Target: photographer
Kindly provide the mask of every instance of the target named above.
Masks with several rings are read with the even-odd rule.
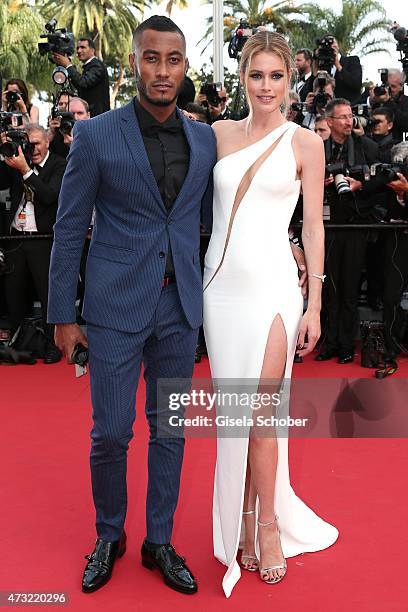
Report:
[[[331,135],[331,131],[329,127],[325,116],[323,115],[318,115],[315,120],[315,122],[314,131],[321,137],[323,141],[327,140],[330,136]]]
[[[289,102],[286,113],[286,119],[295,123],[301,126],[304,120],[304,115],[302,110],[304,103],[302,105],[299,94],[295,91],[291,90],[289,93]]]
[[[217,84],[210,84],[206,83],[201,89],[197,99],[200,105],[207,109],[207,123],[211,124],[217,121],[221,120],[230,119],[230,114],[227,105],[229,97],[227,92],[224,87],[210,94],[206,93],[206,86],[214,86]]]
[[[394,118],[391,110],[386,107],[378,107],[372,111],[371,116],[373,123],[369,137],[379,145],[379,161],[386,163],[391,163],[391,149],[397,142],[393,136]]]
[[[26,291],[31,279],[40,300],[45,334],[48,342],[44,363],[50,364],[61,360],[61,355],[53,341],[53,326],[47,323],[48,275],[52,238],[36,239],[34,234],[52,234],[58,205],[58,197],[66,164],[64,160],[49,152],[49,142],[46,130],[37,124],[26,128],[32,153],[30,166],[21,148],[16,156],[6,157],[0,164],[0,189],[10,188],[11,207],[6,216],[6,233],[25,238],[8,241],[5,245],[7,264],[10,271],[5,277],[5,292],[12,325],[12,335],[16,330],[26,314]],[[2,133],[1,138],[3,143],[8,141],[7,133]]]
[[[324,115],[326,107],[329,101],[333,100],[334,96],[334,92],[335,80],[326,72],[320,71],[318,76],[313,83],[313,91],[307,94],[305,102],[308,106],[308,112],[305,113],[303,122],[303,126],[313,130],[315,125],[315,119],[317,115]]]
[[[68,92],[62,92],[58,99],[57,108],[55,116],[51,115],[48,120],[48,136],[50,145],[49,148],[52,152],[66,159],[69,152],[69,147],[64,142],[64,138],[62,132],[60,131],[61,119],[60,113],[68,112],[69,100],[72,98]]]
[[[77,54],[79,59],[83,65],[83,73],[81,75],[68,57],[54,52],[52,56],[55,62],[59,65],[67,68],[69,78],[72,84],[78,91],[79,96],[89,104],[91,118],[109,110],[110,110],[109,80],[106,66],[95,55],[95,44],[91,38],[82,38],[78,40],[77,49]]]
[[[299,94],[301,103],[305,101],[307,94],[313,90],[314,77],[312,73],[312,68],[313,56],[311,51],[305,47],[296,51],[295,58],[294,57],[298,77],[294,89]]]
[[[357,305],[360,281],[366,249],[366,231],[354,229],[326,230],[326,273],[328,277],[325,286],[324,305],[327,318],[323,346],[316,360],[323,361],[338,355],[338,362],[342,364],[352,362],[354,358],[354,343],[358,325],[358,314]],[[368,166],[378,161],[378,145],[365,136],[356,136],[353,132],[353,117],[350,103],[344,99],[335,99],[328,103],[326,110],[326,120],[332,135],[324,142],[326,162],[334,168],[343,164],[348,168]],[[364,214],[371,206],[371,194],[378,186],[378,181],[374,181],[373,186],[350,176],[344,176],[343,171],[339,171],[335,177],[330,173],[325,182],[326,201],[330,209],[330,220],[335,223],[353,223],[364,220]]]
[[[387,81],[385,86],[380,85],[375,88],[367,101],[374,110],[380,106],[389,109],[392,113],[394,118],[393,123],[393,137],[396,142],[401,142],[403,138],[403,133],[408,131],[408,97],[403,94],[405,78],[405,73],[397,69],[391,69],[387,71]]]
[[[378,248],[384,263],[382,285],[384,336],[386,351],[385,361],[387,365],[395,366],[395,360],[401,351],[403,338],[406,327],[406,316],[401,306],[402,295],[408,284],[408,230],[394,229],[381,232]],[[391,163],[398,162],[397,166],[405,167],[405,175],[399,172],[394,173],[393,180],[388,183],[387,215],[385,220],[391,223],[399,220],[408,221],[408,142],[403,142],[393,147],[391,154]]]
[[[7,81],[3,95],[3,110],[11,112],[19,112],[26,116],[27,123],[38,123],[39,119],[39,109],[29,101],[28,89],[24,81],[17,78],[12,78]]]
[[[345,56],[340,53],[338,42],[334,36],[328,35],[321,40],[318,48],[314,51],[313,74],[317,75],[318,70],[327,70],[335,80],[335,84],[334,93],[336,98],[344,98],[350,101],[352,105],[358,103],[361,97],[362,79],[362,68],[358,56]],[[322,57],[328,57],[326,61],[322,63]]]
[[[73,97],[70,101],[68,107],[68,111],[72,116],[66,121],[62,124],[64,144],[69,147],[72,143],[73,139],[72,129],[75,122],[79,121],[88,120],[91,118],[90,115],[88,103],[84,100],[78,97]]]

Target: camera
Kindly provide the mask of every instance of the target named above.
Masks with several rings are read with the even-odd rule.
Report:
[[[213,106],[218,106],[222,101],[219,94],[222,88],[222,83],[218,82],[219,83],[205,83],[201,86],[200,90],[200,94],[206,95],[207,100],[201,104],[208,107],[208,103]]]
[[[31,160],[33,148],[30,142],[29,143],[27,132],[18,128],[23,125],[23,117],[22,113],[0,112],[0,131],[6,135],[8,140],[0,144],[0,154],[9,158],[18,155],[18,149],[20,145],[28,162]]]
[[[20,97],[20,95],[15,91],[6,91],[5,96],[6,96],[7,106],[7,112],[12,112],[17,110],[17,103]]]
[[[355,165],[350,167],[349,168],[345,162],[334,162],[336,163],[327,164],[325,170],[325,178],[328,178],[331,174],[334,178],[334,182],[337,194],[340,196],[347,194],[351,192],[350,186],[345,177],[348,176],[363,183],[370,180],[370,168],[366,165]]]
[[[378,163],[372,165],[370,169],[370,174],[372,177],[376,177],[380,176],[384,178],[387,183],[398,179],[397,173],[401,174],[408,179],[408,164],[398,163]]]
[[[388,91],[388,69],[383,68],[378,70],[380,74],[381,84],[377,85],[374,89],[373,91],[375,96],[377,97],[385,95]]]
[[[64,28],[56,29],[57,19],[53,18],[45,24],[46,34],[40,35],[40,38],[46,38],[48,42],[42,42],[38,43],[39,54],[43,56],[49,54],[49,60],[55,63],[51,56],[52,53],[56,53],[70,57],[74,54],[75,46],[74,36]]]
[[[67,135],[71,135],[73,127],[75,123],[75,119],[73,113],[69,112],[60,112],[56,115],[61,118],[59,130],[62,134]]]
[[[324,109],[329,101],[331,97],[323,90],[327,84],[327,79],[328,73],[324,70],[319,70],[317,74],[318,89],[314,96],[312,110],[312,114],[317,114],[318,109]]]
[[[325,71],[330,73],[334,65],[335,59],[335,51],[332,46],[335,40],[333,36],[326,36],[321,39],[316,39],[317,48],[314,52],[313,59],[317,60],[317,64],[318,70]]]
[[[309,105],[305,102],[293,102],[291,105],[291,109],[294,111],[304,113],[306,113],[308,110]]]
[[[393,33],[394,38],[397,42],[396,50],[400,52],[400,60],[399,60],[402,64],[402,69],[408,78],[408,36],[407,29],[399,26],[395,21],[390,31]]]
[[[379,120],[374,118],[370,117],[370,109],[367,104],[360,104],[352,106],[353,118],[353,129],[359,128],[360,126],[366,130],[370,129],[379,123]]]
[[[228,53],[230,58],[235,59],[239,59],[243,48],[248,38],[257,32],[257,27],[252,27],[246,20],[241,18],[240,22],[228,45]]]

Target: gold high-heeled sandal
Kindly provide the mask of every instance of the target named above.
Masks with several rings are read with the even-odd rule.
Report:
[[[241,567],[246,570],[252,572],[256,572],[259,568],[259,561],[257,557],[252,555],[244,554],[246,555],[242,554],[241,557]],[[255,515],[255,510],[250,510],[248,511],[244,511],[242,512],[243,516],[251,515]],[[249,567],[248,568],[248,564],[244,562],[246,561],[250,561],[255,562]]]
[[[268,567],[263,568],[259,567],[259,571],[261,580],[267,584],[275,584],[279,582],[286,576],[287,566],[285,558],[283,563]],[[266,527],[272,525],[276,522],[276,527],[278,534],[281,552],[283,557],[283,553],[280,541],[280,532],[279,527],[277,521],[278,517],[276,515],[273,521],[264,523],[258,520],[257,523],[259,527]],[[283,575],[273,578],[267,579],[268,572],[273,570],[284,570]]]

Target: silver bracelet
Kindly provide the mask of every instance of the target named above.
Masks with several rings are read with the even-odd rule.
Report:
[[[320,275],[312,273],[311,276],[315,277],[321,280],[322,283],[324,283],[326,276],[327,275]]]

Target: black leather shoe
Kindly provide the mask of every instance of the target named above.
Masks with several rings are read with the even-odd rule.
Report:
[[[338,363],[341,364],[345,364],[350,363],[354,361],[354,352],[350,352],[340,352],[339,354]]]
[[[96,540],[95,548],[92,554],[84,556],[88,561],[84,573],[82,583],[82,592],[87,593],[93,592],[97,590],[107,583],[111,577],[114,564],[117,558],[122,557],[126,551],[126,535],[124,530],[121,539],[113,542],[105,541],[100,538]]]
[[[54,344],[50,344],[48,347],[43,360],[45,364],[52,364],[61,361],[62,357],[61,351]]]
[[[156,567],[160,570],[164,578],[164,582],[171,588],[182,593],[189,594],[197,593],[198,588],[197,583],[194,577],[185,563],[185,559],[177,554],[174,548],[171,544],[167,544],[158,546],[150,546],[144,542],[141,549],[142,561],[142,565],[148,569],[152,570]]]
[[[336,349],[328,348],[320,351],[320,352],[314,359],[317,361],[325,361],[330,359],[337,355],[338,353]]]

